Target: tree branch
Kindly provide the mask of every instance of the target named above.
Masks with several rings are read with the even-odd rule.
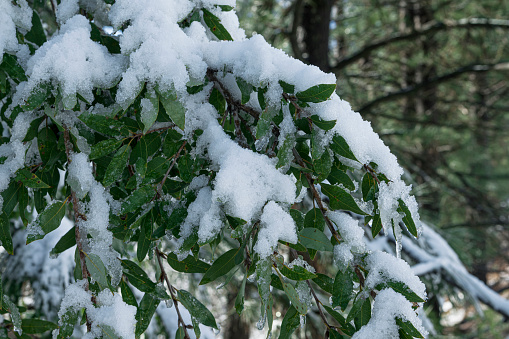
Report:
[[[340,60],[331,70],[331,71],[336,73],[362,58],[366,57],[373,51],[382,47],[398,42],[406,40],[412,40],[422,36],[433,34],[437,32],[452,29],[467,28],[465,29],[476,28],[480,28],[497,29],[495,28],[509,29],[509,20],[478,18],[467,18],[456,21],[452,21],[450,20],[441,22],[431,21],[425,25],[420,29],[410,31],[394,33],[390,36],[367,45],[358,51]]]
[[[358,110],[359,113],[365,113],[369,111],[374,107],[382,103],[398,99],[415,93],[421,90],[446,82],[466,73],[481,73],[493,70],[509,70],[509,62],[500,62],[502,63],[490,64],[474,64],[461,67],[453,71],[426,81],[421,82],[411,86],[409,86],[398,91],[392,92],[377,98],[368,103],[359,109]]]

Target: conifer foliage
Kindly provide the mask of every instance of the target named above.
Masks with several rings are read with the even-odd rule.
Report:
[[[40,312],[29,312],[5,289],[0,288],[1,312],[6,316],[0,331],[21,337],[51,331],[56,338],[69,338],[80,323],[86,328],[85,338],[138,338],[146,331],[158,305],[165,300],[177,313],[175,338],[200,337],[200,324],[218,329],[216,317],[193,293],[176,287],[166,273],[169,269],[201,277],[200,286],[243,276],[235,306],[237,313],[243,313],[247,280],[257,285],[262,306],[258,327],[285,339],[291,336],[311,309],[317,309],[329,338],[420,338],[426,333],[417,315],[426,297],[424,286],[400,257],[402,232],[418,237],[421,229],[416,201],[401,178],[403,172],[388,149],[363,119],[335,94],[336,78],[291,58],[271,46],[258,34],[248,39],[239,27],[232,0],[68,0],[54,1],[53,16],[45,18],[58,26],[50,37],[37,11],[40,1],[0,0],[0,100],[3,135],[0,150],[0,184],[1,198],[0,239],[3,249],[11,255],[58,233],[63,234],[51,251],[53,257],[74,251],[74,279],[67,285],[55,319]],[[368,251],[363,240],[366,229],[372,238],[394,231],[398,256]],[[314,258],[319,253],[334,256],[335,268],[330,272],[318,272],[301,257],[290,261],[288,253],[292,251]],[[282,291],[290,302],[279,331],[273,329],[273,289]],[[67,232],[61,231],[68,214],[74,223]],[[23,245],[15,246],[19,234],[24,234]],[[186,310],[192,317],[188,323],[181,314]],[[10,278],[3,276],[5,288]]]

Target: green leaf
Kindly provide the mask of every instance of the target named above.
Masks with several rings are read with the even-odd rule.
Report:
[[[336,120],[333,120],[329,121],[323,120],[317,115],[312,115],[310,118],[317,127],[323,130],[327,131],[331,129],[335,126],[336,122]]]
[[[420,297],[408,287],[405,283],[397,281],[396,282],[392,281],[387,281],[386,283],[380,284],[376,286],[376,289],[381,290],[388,287],[401,294],[408,300],[411,302],[424,302],[424,300]]]
[[[369,298],[365,298],[367,299],[362,302],[362,305],[360,309],[360,311],[354,319],[355,327],[359,330],[360,328],[368,323],[371,317],[371,303]]]
[[[214,88],[213,88],[209,98],[209,103],[213,105],[216,109],[220,115],[223,115],[226,109],[226,101],[223,95],[218,89]]]
[[[124,279],[126,278],[122,278],[119,285],[120,285],[121,292],[122,296],[122,299],[126,304],[134,306],[138,308],[138,304],[134,295],[134,294],[131,289],[128,285],[126,281]]]
[[[371,227],[372,233],[372,237],[375,238],[383,228],[382,226],[380,214],[375,214],[373,218]]]
[[[207,326],[212,327],[216,329],[218,328],[214,317],[212,314],[204,305],[188,292],[184,290],[177,290],[179,300],[186,309],[188,310],[192,317],[196,318],[198,322]]]
[[[137,252],[137,259],[140,263],[144,260],[150,248],[151,243],[151,239],[150,239],[152,231],[152,218],[148,217],[145,217],[142,222],[139,234]]]
[[[323,290],[331,294],[333,293],[334,279],[326,275],[321,273],[317,273],[315,278],[311,279]]]
[[[333,166],[329,175],[327,178],[330,184],[334,185],[339,184],[341,184],[346,188],[351,191],[355,190],[355,185],[352,180],[348,175],[348,174],[341,170]]]
[[[39,46],[42,46],[47,39],[39,16],[37,12],[37,11],[34,10],[32,16],[32,27],[30,31],[25,35],[25,39],[34,43]]]
[[[0,69],[4,70],[11,78],[21,81],[25,81],[27,80],[24,69],[20,66],[15,56],[5,53],[4,52],[2,62],[0,65]]]
[[[156,89],[159,96],[159,100],[160,100],[166,112],[174,124],[182,130],[186,129],[185,128],[185,109],[178,99],[177,94],[173,91],[161,92]]]
[[[322,191],[325,195],[329,197],[330,201],[330,207],[334,210],[347,210],[362,215],[368,215],[360,209],[352,196],[340,187],[325,184],[321,184]]]
[[[147,169],[144,182],[150,182],[154,180],[162,179],[163,175],[165,174],[167,170],[170,165],[170,160],[162,157],[155,157],[146,165]]]
[[[203,285],[211,282],[222,276],[227,274],[229,272],[237,265],[242,261],[241,250],[243,250],[243,246],[239,248],[235,248],[228,251],[215,260],[211,267],[207,270],[199,284],[199,285]]]
[[[49,127],[45,127],[39,131],[38,136],[38,149],[42,160],[45,166],[50,166],[58,159],[59,153],[57,146],[57,139],[53,131]]]
[[[410,211],[405,203],[402,199],[398,199],[399,205],[399,207],[397,211],[401,213],[404,213],[403,222],[407,228],[410,233],[415,237],[417,238],[418,236],[418,232]]]
[[[19,199],[18,197],[20,193],[22,186],[22,184],[20,184],[14,181],[11,181],[11,182],[6,190],[1,193],[1,195],[3,199],[3,212],[7,218],[8,218],[18,203]]]
[[[15,180],[17,181],[21,181],[26,187],[33,188],[51,188],[51,186],[50,186],[44,182],[33,173],[31,173],[28,169],[24,168],[17,171]]]
[[[292,304],[292,305],[300,314],[305,315],[307,312],[307,305],[302,302],[301,302],[295,289],[294,286],[289,283],[285,282],[281,280],[285,292]]]
[[[332,307],[340,306],[343,311],[347,306],[352,297],[353,287],[353,282],[352,275],[349,269],[344,271],[346,272],[338,271],[334,281],[333,295],[332,298]]]
[[[51,89],[49,84],[47,83],[42,83],[32,90],[28,98],[25,102],[25,104],[21,106],[25,110],[34,110],[38,108],[41,104],[45,102],[46,98],[51,94]],[[5,53],[4,56],[6,55]]]
[[[372,175],[368,172],[366,173],[365,173],[363,177],[361,186],[362,188],[363,200],[366,201],[370,201],[375,199],[375,196],[378,191],[378,187],[377,183]]]
[[[113,139],[108,139],[91,146],[91,152],[89,156],[89,160],[94,160],[109,154],[118,149],[125,139],[119,139],[121,140]]]
[[[72,227],[65,235],[61,237],[61,238],[50,252],[50,255],[57,255],[72,247],[76,244],[76,240],[75,227]]]
[[[26,134],[24,140],[23,138],[23,142],[31,141],[32,140],[38,135],[39,127],[41,123],[45,118],[45,116],[44,115],[39,118],[32,120]]]
[[[164,140],[163,147],[163,152],[166,157],[170,158],[174,156],[178,151],[182,144],[183,143],[179,142],[182,138],[181,134],[174,130],[169,130]]]
[[[235,301],[235,306],[236,312],[240,315],[241,315],[244,308],[244,302],[245,288],[247,280],[247,271],[246,274],[245,274],[240,288]]]
[[[360,311],[365,301],[365,299],[357,298],[354,302],[351,309],[350,310],[346,320],[347,322],[351,322],[357,315]],[[359,329],[357,326],[356,324],[357,329]]]
[[[300,266],[295,266],[292,268],[290,268],[285,265],[283,265],[280,270],[283,275],[292,280],[299,281],[305,280],[312,279],[317,277],[317,275],[311,272]]]
[[[180,178],[184,181],[187,182],[191,182],[194,176],[193,173],[193,168],[194,162],[190,154],[184,154],[186,155],[180,157],[178,161],[178,169],[180,174]]]
[[[278,160],[277,165],[276,163],[276,168],[280,168],[289,164],[293,159],[293,150],[295,143],[295,137],[292,135],[287,135],[284,140],[284,141],[282,145],[279,149],[277,154]]]
[[[35,234],[33,233],[28,233],[27,238],[27,244],[28,244],[36,240],[44,238],[45,235],[51,232],[60,226],[61,221],[65,215],[67,199],[65,202],[57,201],[42,211],[35,222],[37,226],[43,232]]]
[[[142,136],[134,148],[130,158],[130,163],[135,164],[138,159],[141,158],[146,162],[150,156],[151,156],[159,150],[161,145],[161,136],[157,133],[149,133],[149,134]]]
[[[333,247],[329,239],[323,232],[318,229],[314,228],[304,228],[299,235],[299,240],[305,247],[321,251],[326,251],[333,252]]]
[[[251,94],[253,90],[253,86],[241,78],[236,78],[236,81],[239,88],[241,92],[241,104],[243,105],[245,104],[250,100]],[[262,114],[263,116],[263,111]]]
[[[145,330],[147,329],[159,303],[160,303],[160,300],[149,293],[145,293],[143,297],[137,310],[136,317],[135,315],[136,322],[135,335],[138,339]]]
[[[126,259],[122,259],[121,264],[123,268],[124,275],[128,278],[130,283],[140,291],[149,293],[154,292],[156,284],[152,282],[144,270],[143,270],[135,263],[131,261]]]
[[[13,248],[12,237],[10,231],[10,222],[8,218],[5,214],[6,213],[2,213],[1,215],[0,213],[0,240],[1,244],[4,248],[9,254],[13,255]],[[1,304],[1,299],[0,302]]]
[[[186,273],[205,273],[211,266],[207,263],[198,259],[191,255],[181,261],[178,260],[177,256],[173,253],[169,253],[167,257],[168,264],[176,271]]]
[[[22,322],[22,329],[23,333],[28,334],[34,334],[43,333],[47,331],[53,330],[59,328],[56,324],[52,322],[39,319],[23,319]]]
[[[105,267],[100,257],[95,254],[91,253],[88,254],[84,252],[85,256],[85,260],[87,268],[92,278],[98,283],[101,290],[108,287],[107,272]]]
[[[334,92],[336,88],[336,84],[320,84],[322,85],[317,85],[307,89],[306,91],[296,93],[296,97],[301,101],[306,102],[318,103],[327,100]]]
[[[424,338],[420,332],[416,329],[412,323],[407,320],[403,320],[399,318],[396,318],[396,324],[405,332],[409,335],[413,337],[420,338]]]
[[[109,186],[114,183],[121,178],[123,170],[126,168],[129,157],[130,149],[130,145],[124,145],[118,150],[111,161],[108,166],[103,180],[103,184],[105,187]]]
[[[346,141],[343,137],[339,135],[335,135],[332,140],[331,144],[329,145],[332,150],[337,154],[343,157],[356,161],[358,161],[353,153],[350,148]]]
[[[291,338],[292,333],[300,326],[300,316],[295,307],[291,306],[290,307],[286,313],[281,324],[281,328],[280,332],[279,339],[287,339]]]
[[[351,324],[346,322],[345,318],[338,312],[334,310],[330,307],[326,305],[322,305],[327,312],[339,323],[341,328],[344,333],[350,336],[351,336],[355,333],[355,329]]]
[[[203,14],[203,18],[206,24],[214,35],[220,40],[226,40],[233,41],[233,39],[230,34],[226,29],[221,23],[220,20],[216,16],[206,9],[202,8]]]
[[[175,339],[185,339],[185,335],[184,328],[181,326],[179,326],[177,330],[175,335]]]
[[[329,338],[332,339],[342,339],[345,337],[343,336],[335,330],[334,329],[330,329],[329,334]]]
[[[286,81],[280,80],[279,79],[279,83],[285,93],[292,94],[293,94],[295,90],[295,86],[291,84],[284,82]]]
[[[129,130],[127,126],[122,122],[106,116],[95,114],[88,112],[86,112],[77,117],[90,128],[102,134],[113,137],[122,136],[129,136]]]
[[[122,208],[121,213],[123,214],[133,212],[145,204],[151,201],[155,194],[154,188],[150,185],[145,185],[134,191],[122,204]]]
[[[334,160],[326,149],[322,156],[318,159],[314,159],[313,162],[314,168],[318,176],[316,180],[317,183],[319,183],[326,179],[329,175],[331,171],[331,168],[333,164],[333,160]]]

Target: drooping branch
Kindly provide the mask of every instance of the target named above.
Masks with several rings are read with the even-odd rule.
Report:
[[[161,271],[161,280],[164,280],[166,283],[175,307],[176,312],[178,317],[178,324],[182,326],[184,333],[184,339],[191,339],[187,331],[187,326],[184,321],[181,315],[178,304],[178,300],[175,295],[175,289],[170,282],[168,277],[165,271],[161,258],[163,254],[156,245],[155,252],[158,264]]]
[[[367,113],[376,106],[382,103],[394,100],[414,94],[421,90],[449,81],[467,73],[482,73],[494,70],[502,70],[509,71],[509,62],[501,62],[494,64],[474,64],[461,67],[453,71],[437,77],[416,84],[382,96],[375,99],[358,109],[358,112],[362,114]]]
[[[463,29],[480,28],[495,29],[500,28],[505,29],[509,29],[509,20],[492,19],[482,18],[466,18],[456,21],[449,20],[439,22],[431,21],[424,25],[422,28],[409,31],[395,33],[383,39],[371,43],[365,46],[358,51],[340,60],[331,70],[331,71],[336,73],[344,69],[351,64],[367,56],[372,52],[378,49],[397,42],[408,40],[413,40],[419,37],[433,34],[437,32],[452,29],[456,29],[465,28]]]

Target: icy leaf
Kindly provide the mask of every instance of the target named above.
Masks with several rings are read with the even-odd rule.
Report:
[[[286,313],[281,324],[281,329],[279,337],[279,339],[288,339],[292,337],[292,333],[299,327],[300,323],[300,316],[295,307],[291,306],[290,307]]]
[[[339,187],[325,184],[321,184],[322,191],[325,195],[329,197],[330,201],[330,207],[334,210],[347,210],[362,215],[366,215],[366,213],[360,209],[352,196],[344,190]]]
[[[140,115],[140,119],[143,125],[143,133],[145,134],[152,126],[156,120],[158,115],[159,109],[159,100],[157,96],[154,91],[151,92],[147,91],[145,98],[141,100],[142,109]]]
[[[2,213],[1,215],[0,213],[0,241],[5,250],[10,254],[13,255],[13,248],[12,237],[10,231],[10,222],[8,218],[5,214],[6,213]]]
[[[276,163],[276,168],[280,168],[287,165],[288,164],[293,160],[293,155],[292,151],[295,144],[295,139],[293,135],[288,135],[285,139],[277,154],[278,160],[277,165]]]
[[[122,338],[118,336],[115,331],[112,327],[107,325],[102,324],[97,326],[100,328],[102,334],[102,338],[111,339],[118,339]]]
[[[322,85],[317,85],[310,88],[304,91],[296,93],[296,97],[301,101],[306,102],[318,103],[327,100],[334,92],[337,84],[320,84]]]
[[[152,200],[155,194],[154,188],[150,185],[145,185],[134,191],[122,204],[122,214],[133,212],[145,204]]]
[[[329,145],[332,150],[337,154],[343,157],[353,160],[358,161],[353,153],[350,148],[346,141],[343,137],[339,135],[335,135],[332,140],[331,144]]]
[[[121,140],[113,139],[108,139],[91,146],[91,152],[89,156],[89,160],[94,160],[102,157],[111,153],[120,147],[120,146],[125,139],[119,139]]]
[[[338,271],[334,281],[333,295],[332,298],[333,303],[333,307],[340,306],[343,311],[348,304],[352,297],[353,288],[353,284],[352,275],[349,269],[344,271],[346,272]]]
[[[179,261],[177,257],[174,253],[169,253],[167,257],[168,264],[176,271],[186,273],[205,273],[211,266],[207,263],[198,259],[191,255],[187,257],[183,260]]]
[[[242,262],[243,257],[242,252],[245,248],[241,247],[239,248],[235,248],[228,251],[215,260],[211,267],[207,270],[199,284],[202,285],[209,283],[226,274],[231,271],[234,267]]]
[[[220,20],[216,16],[206,9],[202,9],[203,13],[203,18],[206,24],[214,35],[220,40],[228,40],[232,41],[233,39],[230,34],[223,25],[222,25]]]
[[[377,290],[381,290],[388,287],[401,294],[409,301],[412,302],[424,302],[424,300],[420,297],[408,287],[405,283],[397,281],[396,282],[392,281],[388,281],[384,283],[377,285],[376,288]]]
[[[78,319],[78,312],[73,310],[74,309],[68,309],[60,318],[60,324],[58,336],[59,339],[70,338],[74,330],[75,325]]]
[[[27,236],[27,244],[28,244],[36,240],[44,238],[45,235],[51,232],[60,226],[61,221],[65,215],[67,199],[65,202],[58,201],[54,203],[48,207],[37,216],[36,225],[42,230],[42,234],[37,234],[29,233]]]
[[[329,175],[331,171],[331,168],[333,163],[333,159],[330,155],[327,149],[319,159],[315,159],[313,160],[313,164],[315,171],[318,175],[316,182],[319,183],[326,179]]]
[[[291,280],[300,281],[305,280],[312,279],[317,277],[317,275],[311,272],[300,266],[294,266],[293,268],[289,268],[285,265],[284,264],[281,268],[281,273]]]
[[[293,285],[282,280],[283,287],[286,294],[287,295],[291,302],[293,307],[299,312],[299,314],[305,315],[307,312],[307,305],[300,301],[299,297]]]
[[[247,271],[246,274],[245,274],[241,285],[235,301],[235,306],[236,312],[240,315],[241,315],[244,308],[244,297],[246,284],[247,278]]]
[[[184,290],[177,290],[179,300],[182,304],[189,312],[192,316],[197,319],[200,323],[213,328],[218,328],[214,317],[212,314],[204,305],[188,292]]]
[[[321,251],[333,251],[333,247],[326,235],[321,231],[315,228],[304,228],[299,235],[299,240],[305,247]]]
[[[76,240],[75,227],[72,227],[65,235],[61,237],[61,238],[53,248],[50,253],[51,256],[57,255],[72,247],[76,244]]]
[[[155,283],[151,281],[145,271],[141,269],[138,265],[131,261],[126,259],[120,261],[123,268],[124,275],[128,278],[130,283],[139,290],[143,292],[152,293],[155,289]]]
[[[109,186],[120,179],[121,179],[121,175],[124,169],[126,168],[129,156],[130,150],[130,145],[124,145],[118,150],[109,164],[106,171],[103,181],[103,186]]]
[[[77,117],[90,128],[96,131],[105,135],[114,137],[119,136],[129,136],[129,131],[128,127],[124,125],[121,121],[101,115],[86,112]]]
[[[31,173],[28,169],[24,168],[19,170],[16,174],[16,176],[15,180],[20,181],[27,187],[32,188],[49,188],[52,186],[50,186],[44,182],[38,177],[33,173]]]
[[[98,283],[101,290],[107,288],[108,286],[107,276],[107,272],[105,267],[101,259],[95,254],[89,253],[85,253],[85,260],[87,268],[92,278]]]

